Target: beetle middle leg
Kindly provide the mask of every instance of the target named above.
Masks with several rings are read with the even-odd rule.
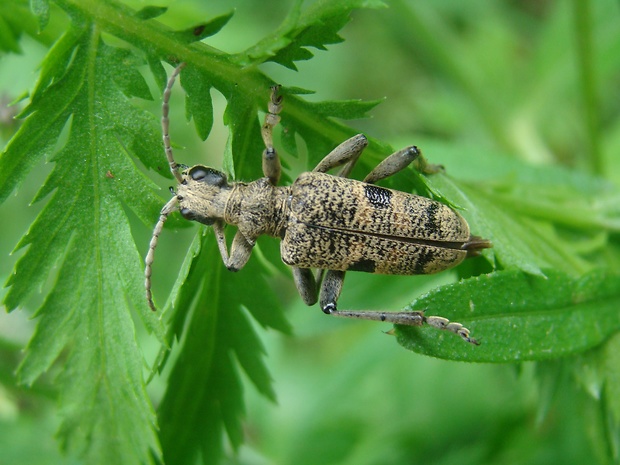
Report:
[[[368,144],[367,138],[362,134],[358,134],[345,141],[339,145],[320,161],[318,165],[312,171],[324,173],[338,166],[345,165],[337,175],[343,177],[348,177],[359,157]]]
[[[394,153],[385,159],[370,172],[363,180],[365,183],[373,184],[394,174],[402,170],[408,166],[422,154],[416,146],[410,146]]]

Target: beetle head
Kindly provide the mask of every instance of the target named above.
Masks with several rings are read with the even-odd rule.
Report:
[[[230,192],[230,188],[225,174],[221,172],[205,166],[200,165],[196,165],[183,172],[182,175],[183,181],[179,184],[177,194],[177,199],[179,203],[179,210],[182,216],[186,219],[200,222],[207,225],[211,225],[217,220],[223,218],[227,200]]]

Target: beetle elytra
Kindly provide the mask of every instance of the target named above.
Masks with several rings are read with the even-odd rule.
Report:
[[[224,173],[202,165],[184,169],[175,162],[170,144],[168,111],[171,88],[185,64],[181,64],[173,72],[164,91],[162,109],[162,127],[165,152],[171,171],[178,183],[172,199],[164,206],[153,232],[145,262],[145,285],[148,304],[155,311],[151,290],[151,276],[155,249],[165,221],[170,213],[178,209],[184,218],[212,226],[223,262],[230,271],[237,271],[245,265],[259,236],[265,234],[280,238],[281,257],[284,263],[291,266],[295,283],[301,297],[307,305],[313,305],[318,301],[324,313],[343,317],[374,320],[414,326],[428,325],[456,333],[469,343],[477,344],[466,327],[438,316],[426,316],[423,311],[388,312],[364,310],[337,310],[337,304],[346,271],[362,271],[385,274],[413,275],[434,273],[451,268],[469,256],[479,255],[481,249],[491,247],[491,242],[470,234],[469,226],[462,216],[444,204],[427,198],[377,186],[375,183],[406,168],[421,154],[415,145],[398,151],[384,160],[361,181],[346,178],[368,143],[366,137],[360,134],[345,141],[328,154],[312,171],[303,173],[289,186],[277,186],[281,171],[280,161],[272,140],[272,129],[279,121],[282,102],[278,86],[273,87],[261,133],[265,146],[262,158],[263,178],[248,183],[229,181]],[[224,230],[226,224],[237,226],[237,231],[228,252]],[[336,176],[326,173],[332,169],[343,166]]]

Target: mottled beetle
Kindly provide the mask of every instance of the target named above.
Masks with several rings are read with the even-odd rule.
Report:
[[[361,181],[346,179],[367,144],[367,138],[360,134],[344,142],[327,155],[311,172],[302,173],[291,186],[277,186],[282,166],[272,142],[272,129],[279,122],[282,103],[278,85],[273,88],[261,133],[266,147],[261,158],[265,177],[249,183],[229,182],[223,172],[199,165],[184,170],[174,161],[169,135],[169,101],[172,85],[185,64],[181,64],[173,72],[164,91],[162,110],[162,126],[165,151],[172,173],[179,183],[173,197],[164,207],[156,224],[145,261],[145,285],[148,304],[154,310],[150,278],[158,237],[169,214],[178,208],[184,218],[212,226],[224,264],[230,271],[237,271],[245,265],[259,236],[264,234],[281,238],[281,259],[292,268],[296,287],[307,306],[317,303],[320,285],[320,308],[327,314],[419,326],[426,324],[454,332],[470,343],[478,344],[462,325],[437,316],[426,316],[420,311],[383,312],[379,311],[341,311],[336,306],[346,271],[361,271],[385,274],[409,275],[434,273],[453,267],[469,256],[478,255],[480,250],[491,246],[489,241],[471,235],[467,222],[455,211],[443,204],[427,198],[376,186],[376,182],[401,171],[421,154],[414,145],[394,153],[382,162]],[[224,231],[225,224],[235,225],[238,229],[228,253]],[[336,177],[325,172],[343,165]],[[319,269],[316,277],[312,269]]]

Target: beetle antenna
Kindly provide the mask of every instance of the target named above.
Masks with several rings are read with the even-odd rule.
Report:
[[[169,214],[176,209],[178,200],[176,194],[161,210],[159,219],[154,229],[149,246],[149,250],[145,259],[145,289],[147,302],[152,311],[156,311],[152,296],[151,285],[152,265],[154,261],[154,253],[158,243],[158,239]]]
[[[179,168],[179,166],[174,160],[172,148],[170,143],[169,128],[169,102],[172,88],[176,78],[180,73],[182,69],[187,65],[184,61],[176,67],[168,80],[163,94],[162,109],[162,115],[161,122],[165,152],[170,168],[171,172],[179,183],[183,181]]]

